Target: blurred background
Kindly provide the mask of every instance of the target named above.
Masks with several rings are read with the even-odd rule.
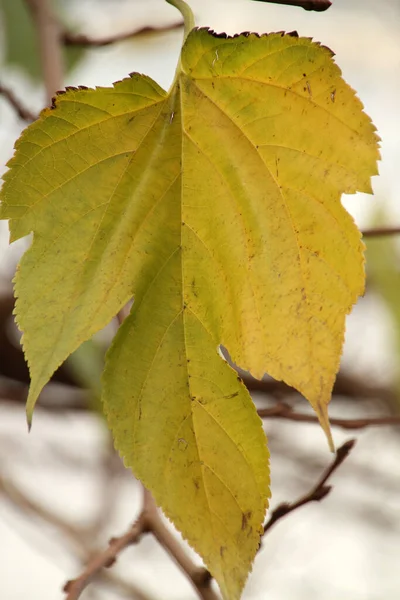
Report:
[[[29,436],[23,408],[29,380],[13,318],[12,278],[19,258],[29,242],[25,240],[9,247],[7,223],[0,223],[0,597],[9,600],[62,600],[64,582],[78,575],[85,563],[99,550],[105,548],[110,537],[124,533],[137,515],[141,504],[141,488],[116,455],[101,413],[99,394],[103,355],[118,326],[115,322],[79,349],[55,375],[41,395]],[[243,597],[248,600],[397,600],[400,596],[400,425],[384,425],[352,429],[333,428],[336,445],[356,436],[357,446],[332,479],[334,490],[320,503],[310,504],[283,519],[265,538]],[[335,0],[327,12],[313,13],[294,7],[239,0],[189,0],[198,24],[225,32],[295,30],[332,48],[346,80],[356,89],[382,140],[381,176],[373,179],[374,196],[357,195],[344,198],[344,204],[362,229],[400,225],[400,71],[400,0]],[[331,416],[347,420],[400,415],[400,235],[367,237],[367,291],[348,319],[344,356],[330,410]],[[123,41],[100,47],[66,46],[64,85],[106,86],[134,71],[146,73],[167,89],[172,81],[183,33],[178,12],[162,0],[54,0],[54,9],[67,32],[96,41],[145,29]],[[149,600],[192,600],[197,597],[190,584],[151,536],[145,536],[141,542],[122,553],[116,564],[81,594],[84,600],[135,598]],[[310,489],[331,460],[323,433],[316,424],[269,417],[263,421],[270,445],[272,477],[272,508],[282,501],[292,501]],[[25,0],[0,0],[0,86],[9,89],[34,116],[47,104],[35,31]],[[312,415],[304,398],[266,377],[261,386],[246,378],[258,407],[289,406],[301,414]],[[0,175],[13,152],[13,144],[26,124],[0,92]]]

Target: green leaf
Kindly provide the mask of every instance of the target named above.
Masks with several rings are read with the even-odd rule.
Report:
[[[257,549],[268,495],[267,449],[261,425],[246,389],[216,351],[222,343],[236,363],[260,378],[265,371],[297,388],[312,403],[329,437],[327,407],[342,348],[345,318],[364,286],[363,247],[358,229],[339,201],[342,192],[369,191],[378,156],[376,131],[332,59],[332,52],[308,39],[274,34],[263,36],[244,34],[229,39],[204,29],[191,31],[186,40],[174,84],[168,94],[149,78],[135,74],[109,88],[69,90],[22,135],[3,185],[1,218],[9,218],[12,241],[34,231],[33,245],[24,255],[16,278],[17,316],[32,377],[28,406],[29,419],[41,388],[67,356],[108,322],[134,296],[132,312],[123,323],[107,355],[103,384],[103,404],[118,450],[215,575],[225,598],[238,599]]]

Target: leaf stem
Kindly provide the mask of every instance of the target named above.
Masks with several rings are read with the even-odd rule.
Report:
[[[178,9],[181,13],[183,17],[184,21],[184,41],[185,41],[190,32],[195,26],[195,22],[193,13],[191,9],[187,3],[183,0],[166,0],[168,3]]]

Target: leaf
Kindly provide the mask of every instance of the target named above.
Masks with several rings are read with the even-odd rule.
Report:
[[[214,336],[189,308],[182,308],[182,261],[180,251],[175,251],[146,290],[145,296],[120,329],[109,353],[104,379],[105,408],[110,426],[125,462],[154,494],[156,501],[201,556],[218,582],[225,598],[239,598],[253,559],[258,548],[267,499],[269,495],[268,456],[260,421],[248,392],[233,370],[217,356]]]
[[[297,388],[312,403],[329,437],[327,406],[341,353],[345,318],[364,286],[363,248],[359,232],[339,201],[342,192],[369,191],[378,156],[376,131],[332,59],[332,52],[310,40],[281,34],[226,36],[202,29],[192,31],[186,40],[174,84],[168,94],[149,78],[135,74],[109,88],[69,90],[22,135],[3,185],[1,218],[9,218],[12,241],[34,231],[33,245],[23,257],[16,280],[17,316],[32,377],[27,413],[30,419],[37,396],[55,369],[78,346],[106,324],[134,296],[132,312],[123,323],[107,355],[103,384],[103,403],[118,448],[125,461],[153,492],[157,501],[204,560],[219,583],[225,598],[238,599],[257,548],[268,495],[267,452],[262,428],[249,395],[230,367],[216,353],[222,343],[236,363],[260,378],[265,371]]]

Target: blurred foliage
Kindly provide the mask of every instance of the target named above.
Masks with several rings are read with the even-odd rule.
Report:
[[[364,240],[367,247],[366,257],[367,273],[367,280],[375,292],[380,295],[392,317],[393,323],[394,337],[396,345],[395,349],[399,360],[399,365],[397,374],[399,390],[400,388],[400,251],[395,237],[391,236],[384,236],[380,237],[372,237]],[[381,213],[375,217],[375,225],[379,227],[382,223],[386,224],[391,221],[389,216]]]
[[[78,381],[81,386],[89,392],[89,407],[96,412],[103,414],[103,409],[101,399],[101,377],[104,367],[104,361],[105,349],[97,340],[92,338],[83,343],[67,360],[68,366],[71,370],[75,379]]]
[[[19,68],[33,80],[38,81],[41,79],[41,71],[39,54],[36,33],[30,12],[24,0],[0,0],[0,16],[5,39],[4,44],[5,55],[4,60],[5,64]],[[84,51],[80,48],[74,47],[66,47],[64,51],[66,69],[67,71],[73,68],[81,58]],[[65,8],[65,3],[55,0],[55,9],[63,23],[65,20],[65,11],[61,10],[61,4]]]

